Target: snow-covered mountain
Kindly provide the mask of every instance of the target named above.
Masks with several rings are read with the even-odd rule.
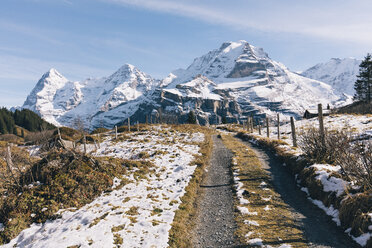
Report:
[[[98,79],[89,79],[79,82],[69,81],[54,69],[43,75],[25,102],[23,107],[33,110],[49,121],[57,125],[63,125],[72,126],[75,118],[80,117],[90,128],[101,126],[111,127],[122,122],[129,117],[134,121],[138,120],[142,122],[149,116],[159,118],[166,116],[177,116],[180,122],[185,122],[189,110],[194,110],[201,124],[216,123],[224,117],[231,121],[238,117],[242,119],[251,114],[260,115],[280,113],[287,115],[302,116],[305,109],[313,108],[319,103],[335,105],[342,104],[345,100],[338,92],[334,92],[331,86],[319,81],[305,77],[291,71],[282,64],[272,60],[261,48],[257,48],[242,40],[237,42],[224,42],[221,47],[195,59],[187,69],[178,69],[161,81],[152,78],[131,65],[125,65],[109,77]]]
[[[227,99],[231,102],[237,102],[238,108],[234,111],[224,110],[215,114],[232,116],[235,114],[239,114],[247,115],[260,113],[273,114],[276,112],[280,112],[285,115],[289,115],[302,116],[305,109],[314,108],[319,103],[335,105],[340,103],[340,96],[334,93],[331,86],[319,81],[307,78],[292,72],[282,64],[272,60],[264,50],[251,45],[247,42],[242,40],[237,42],[231,42],[223,43],[221,47],[195,59],[193,63],[185,70],[180,69],[170,74],[163,82],[166,97],[171,94],[181,96],[186,94],[181,90],[186,85],[191,84],[201,76],[214,82],[214,84],[209,84],[208,90],[209,94],[188,94],[188,97],[192,96],[210,100],[218,98]],[[209,113],[209,120],[217,117],[210,117],[215,113]],[[194,104],[189,104],[185,106],[194,106]],[[184,107],[184,101],[182,101]]]
[[[359,71],[359,66],[362,61],[357,59],[351,58],[346,58],[342,59],[338,58],[333,58],[329,61],[324,63],[320,63],[308,69],[302,73],[303,76],[324,82],[332,86],[335,91],[340,94],[344,93],[353,96],[355,92],[354,88],[354,84],[357,78]]]
[[[112,126],[133,114],[138,109],[138,105],[146,101],[158,85],[160,81],[154,79],[139,70],[132,65],[126,64],[120,68],[113,74],[107,78],[93,79],[89,79],[79,82],[73,82],[68,80],[54,69],[44,74],[30,94],[22,107],[31,109],[53,124],[72,126],[74,121],[78,118],[85,122],[85,126]]]

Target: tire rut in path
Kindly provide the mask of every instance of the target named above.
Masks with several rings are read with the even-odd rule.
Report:
[[[213,150],[211,159],[207,174],[201,185],[201,192],[202,194],[198,203],[198,209],[196,219],[196,226],[194,230],[194,235],[193,246],[205,248],[208,247],[239,247],[240,243],[233,233],[237,230],[237,225],[234,218],[234,210],[232,184],[232,177],[230,169],[233,154],[223,145],[222,140],[213,135]]]
[[[248,142],[241,141],[255,151],[262,164],[263,168],[267,170],[272,178],[274,187],[281,196],[285,203],[291,207],[295,218],[298,223],[303,229],[308,242],[308,246],[312,248],[332,248],[330,247],[345,248],[360,247],[349,237],[332,221],[330,216],[326,215],[323,211],[311,203],[307,198],[306,194],[299,189],[293,175],[279,162],[277,157],[273,153]]]

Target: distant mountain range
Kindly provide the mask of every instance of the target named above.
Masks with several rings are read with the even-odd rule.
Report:
[[[359,66],[362,61],[357,59],[351,58],[340,59],[338,58],[332,58],[331,60],[325,63],[320,63],[308,69],[302,73],[303,76],[311,78],[320,81],[324,82],[332,86],[335,91],[339,94],[343,94],[344,93],[353,96],[355,92],[354,88],[354,84],[357,78],[359,71]]]
[[[300,74],[292,72],[284,65],[271,59],[262,48],[258,48],[245,41],[223,43],[220,48],[213,50],[202,56],[195,59],[187,69],[180,69],[170,73],[168,77],[162,80],[155,79],[131,65],[127,64],[123,66],[110,76],[98,79],[87,79],[83,81],[71,82],[54,69],[44,74],[30,94],[22,107],[35,111],[46,120],[56,125],[72,126],[74,121],[78,118],[84,121],[86,126],[90,128],[103,126],[110,127],[123,123],[129,116],[133,122],[159,118],[159,116],[177,116],[179,122],[185,122],[190,109],[194,111],[200,124],[217,123],[224,117],[229,121],[242,120],[253,114],[257,116],[273,115],[277,112],[284,116],[291,116],[300,117],[306,109],[315,107],[318,103],[329,104],[333,106],[342,105],[350,101],[350,97],[360,61],[352,59],[333,59],[327,63],[317,65]]]

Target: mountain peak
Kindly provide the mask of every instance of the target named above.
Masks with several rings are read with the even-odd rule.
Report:
[[[137,68],[133,65],[128,63],[125,63],[125,64],[118,69],[118,70],[122,70],[131,71],[135,70]]]
[[[58,72],[55,68],[53,68],[49,69],[46,73],[43,74],[42,79],[45,78],[43,79],[48,78],[52,78],[56,77],[57,78],[62,78],[60,79],[64,78],[62,74]]]
[[[115,79],[124,79],[129,77],[136,72],[139,71],[135,66],[127,63],[122,66],[109,77],[110,80]]]

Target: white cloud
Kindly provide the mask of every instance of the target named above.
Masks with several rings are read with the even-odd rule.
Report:
[[[361,44],[372,44],[372,16],[369,11],[372,9],[372,2],[368,0],[341,1],[337,0],[326,0],[301,1],[287,0],[283,1],[271,0],[260,1],[254,0],[237,0],[233,1],[211,0],[180,0],[176,1],[164,0],[101,0],[101,1],[129,6],[133,6],[176,15],[180,15],[218,24],[228,25],[238,29],[253,29],[268,32],[279,32],[300,34],[309,36],[338,41],[355,42]]]

